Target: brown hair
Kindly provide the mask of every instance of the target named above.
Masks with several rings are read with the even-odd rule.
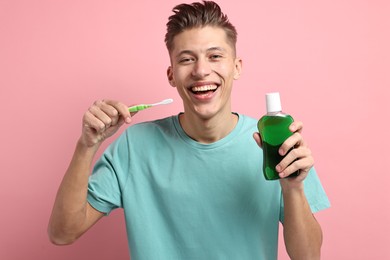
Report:
[[[237,37],[237,32],[235,28],[228,19],[227,15],[224,14],[218,4],[212,1],[203,1],[203,3],[197,2],[190,4],[182,4],[175,6],[172,10],[174,14],[170,16],[167,25],[167,32],[165,36],[165,41],[168,51],[171,52],[173,48],[173,40],[175,36],[188,29],[197,28],[201,28],[207,26],[212,26],[221,28],[226,32],[227,39],[232,46],[235,52],[236,47]]]

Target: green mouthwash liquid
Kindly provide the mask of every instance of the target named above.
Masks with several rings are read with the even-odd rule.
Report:
[[[270,93],[266,94],[267,112],[258,122],[258,129],[262,140],[263,156],[263,172],[266,180],[273,180],[280,179],[279,175],[275,168],[284,157],[280,155],[278,150],[284,141],[293,134],[289,129],[290,124],[294,121],[291,116],[282,112],[279,93]],[[297,176],[299,172],[297,172],[288,176]]]

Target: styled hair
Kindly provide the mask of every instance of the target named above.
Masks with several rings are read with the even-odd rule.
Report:
[[[189,29],[206,27],[207,26],[218,27],[224,30],[226,34],[228,42],[230,43],[234,51],[236,50],[237,32],[234,26],[230,22],[226,14],[224,14],[218,4],[212,1],[203,1],[203,3],[197,2],[190,4],[181,4],[176,6],[171,10],[175,13],[170,16],[167,25],[167,31],[165,37],[165,43],[169,53],[174,49],[173,42],[174,37],[184,31]]]

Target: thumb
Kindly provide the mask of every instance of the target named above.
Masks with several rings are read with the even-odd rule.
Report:
[[[253,135],[254,140],[255,140],[259,147],[262,147],[262,142],[260,134],[257,132],[256,131]]]
[[[138,111],[134,112],[130,112],[130,116],[128,117],[123,117],[124,121],[124,123],[129,124],[132,122],[132,118],[136,113],[137,115]]]

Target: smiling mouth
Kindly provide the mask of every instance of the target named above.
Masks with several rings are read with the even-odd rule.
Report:
[[[216,85],[205,85],[203,86],[197,86],[190,88],[190,89],[192,93],[197,95],[201,94],[205,94],[209,92],[215,92],[217,90],[218,86]]]

